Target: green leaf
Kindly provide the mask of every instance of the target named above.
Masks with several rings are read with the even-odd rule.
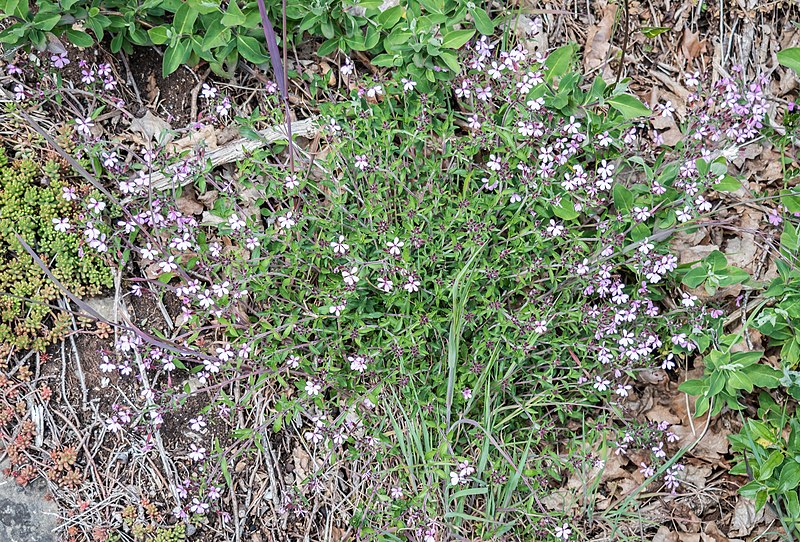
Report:
[[[641,30],[642,32],[647,38],[652,39],[662,34],[671,30],[671,28],[667,27],[652,27],[646,26],[648,27],[642,27]]]
[[[759,481],[767,481],[772,475],[773,471],[783,463],[784,459],[784,454],[778,450],[774,450],[767,460],[760,466],[758,478]]]
[[[690,269],[688,273],[682,278],[682,283],[690,288],[695,288],[699,286],[706,280],[707,276],[707,271],[704,266],[700,265]]]
[[[606,103],[622,114],[625,119],[631,119],[642,116],[646,116],[651,113],[650,109],[643,104],[638,98],[628,94],[623,94],[606,99]]]
[[[796,213],[800,212],[800,195],[794,190],[790,190],[781,190],[780,195],[781,193],[780,199],[782,204],[788,212],[792,213]]]
[[[748,392],[752,392],[753,388],[753,383],[747,375],[742,371],[734,371],[729,374],[728,378],[728,382],[731,387],[736,390],[744,390]]]
[[[618,213],[627,213],[633,208],[634,200],[634,195],[630,190],[620,183],[616,183],[613,188],[612,195],[613,195],[614,205]]]
[[[750,366],[746,369],[746,373],[755,386],[760,388],[771,389],[777,388],[783,375],[782,372],[762,364],[759,364]]]
[[[91,36],[87,33],[83,31],[70,28],[66,32],[67,39],[72,43],[78,47],[85,48],[90,47],[95,43]]]
[[[191,34],[198,15],[198,12],[187,3],[183,3],[175,13],[173,21],[173,27],[176,33],[181,34]]]
[[[551,81],[564,75],[569,69],[574,59],[577,46],[573,44],[569,44],[560,47],[548,55],[544,65],[546,69],[545,75],[547,80]]]
[[[167,48],[164,54],[162,66],[162,76],[165,77],[174,72],[181,64],[187,60],[190,52],[190,42],[187,40],[177,40],[175,44]]]
[[[239,54],[245,59],[250,62],[257,65],[263,64],[269,61],[269,59],[262,51],[260,43],[254,37],[240,35],[237,36],[237,42]]]
[[[39,11],[33,19],[33,28],[43,31],[51,31],[58,23],[62,16],[58,13],[44,12]]]
[[[800,48],[794,47],[796,48],[791,48],[785,49],[777,53],[777,58],[780,64],[789,68],[800,74]]]
[[[795,228],[790,222],[784,222],[784,227],[780,239],[781,248],[787,255],[791,255],[797,252],[800,247],[800,237],[798,228]]]
[[[117,54],[121,49],[123,44],[124,36],[122,33],[117,33],[114,37],[111,42],[110,48],[112,53]]]
[[[556,205],[552,206],[553,213],[560,218],[567,220],[573,220],[579,216],[579,214],[575,209],[573,201],[569,198],[565,196],[561,200],[557,206]]]
[[[221,20],[222,24],[227,27],[235,27],[245,25],[247,18],[238,5],[237,0],[231,0],[226,11]]]
[[[445,48],[455,49],[459,49],[470,40],[475,33],[475,30],[455,30],[449,32],[443,36],[441,46]]]
[[[711,186],[713,189],[719,192],[733,192],[741,188],[742,188],[742,184],[739,180],[734,177],[730,175],[725,175],[721,180]]]
[[[162,25],[151,28],[147,31],[148,35],[153,43],[153,44],[157,45],[161,45],[165,43],[169,40],[169,27]]]
[[[704,380],[696,379],[684,381],[679,387],[678,390],[689,395],[696,396],[704,395],[702,394],[709,388]]]
[[[790,461],[781,468],[778,480],[778,491],[783,493],[796,489],[800,483],[800,464],[796,461]]]
[[[387,30],[393,27],[398,23],[402,16],[405,8],[402,6],[398,5],[384,11],[378,15],[377,20],[380,25],[383,29]]]
[[[491,36],[494,32],[495,26],[493,22],[489,17],[485,10],[479,7],[475,7],[468,10],[475,23],[475,26],[480,33],[487,36]]]

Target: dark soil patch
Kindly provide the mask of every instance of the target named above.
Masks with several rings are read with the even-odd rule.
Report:
[[[191,114],[194,101],[198,98],[193,93],[194,88],[199,84],[198,79],[191,74],[189,68],[182,67],[165,78],[162,77],[162,57],[152,48],[136,48],[128,58],[128,65],[143,105],[177,129],[183,128],[193,121]]]

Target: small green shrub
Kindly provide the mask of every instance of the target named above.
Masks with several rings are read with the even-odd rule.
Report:
[[[206,0],[149,0],[140,3],[123,0],[90,1],[86,0],[40,1],[0,0],[0,13],[13,21],[0,35],[0,42],[14,46],[32,45],[41,51],[51,47],[50,38],[54,36],[65,38],[77,46],[88,47],[110,35],[112,52],[132,52],[133,46],[164,45],[163,74],[173,73],[181,64],[195,64],[205,60],[217,75],[232,75],[240,58],[259,65],[268,63],[257,1],[230,1],[224,9],[220,3]],[[306,33],[325,39],[317,52],[321,57],[337,52],[366,51],[375,56],[374,65],[392,66],[428,82],[452,79],[460,70],[456,50],[463,46],[475,33],[492,34],[495,26],[484,9],[473,2],[461,0],[440,0],[404,1],[386,10],[381,10],[382,0],[364,0],[351,3],[340,0],[316,0],[309,2],[288,2],[286,14],[288,36],[296,40]],[[269,0],[265,3],[272,19],[280,22],[283,17],[281,0]]]
[[[64,189],[76,189],[66,177],[64,167],[53,159],[40,164],[29,156],[10,160],[4,148],[0,145],[0,347],[42,350],[63,335],[70,317],[65,314],[55,315],[51,307],[61,296],[57,286],[49,280],[19,242],[16,235],[21,236],[50,268],[54,276],[78,296],[93,295],[112,285],[111,273],[101,256],[91,249],[85,249],[85,243],[74,230],[56,231],[54,220],[66,220],[73,225],[78,221],[83,210],[77,201],[66,201],[63,196]],[[87,197],[100,197],[84,186],[75,191]]]

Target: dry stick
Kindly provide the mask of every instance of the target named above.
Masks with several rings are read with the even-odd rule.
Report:
[[[78,376],[82,392],[82,408],[83,410],[88,402],[88,390],[86,386],[85,378],[83,373],[77,346],[76,342],[74,338],[74,334],[70,334],[69,336],[72,347],[76,368],[76,372]],[[70,315],[73,327],[76,332],[78,331],[77,327],[77,323],[74,315],[71,311],[67,311]],[[59,299],[59,305],[63,304],[62,308],[68,308],[68,302]]]
[[[286,125],[279,125],[256,132],[260,138],[256,139],[241,138],[222,147],[206,153],[205,160],[211,162],[212,168],[239,160],[255,150],[275,142],[288,139]],[[164,190],[186,185],[194,181],[189,179],[176,183],[161,172],[157,172],[151,175],[150,186],[156,190]],[[315,119],[311,118],[294,122],[292,131],[294,135],[305,137],[312,137],[317,134],[318,130]],[[129,202],[131,198],[125,198],[122,203]]]
[[[619,83],[623,72],[625,55],[628,44],[629,35],[630,31],[629,24],[629,0],[624,0],[624,8],[625,32],[623,38],[623,43],[622,45],[620,62],[617,70],[616,79],[616,83]]]

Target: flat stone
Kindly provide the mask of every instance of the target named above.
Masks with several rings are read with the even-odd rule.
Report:
[[[24,488],[18,486],[13,479],[0,476],[0,539],[4,542],[56,542],[55,530],[58,526],[58,506],[52,501],[44,500],[47,489],[46,484],[41,480],[36,480]]]

